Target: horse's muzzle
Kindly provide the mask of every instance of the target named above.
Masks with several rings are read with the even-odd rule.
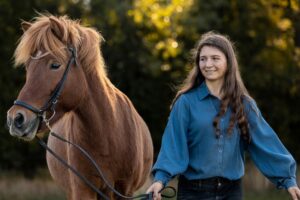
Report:
[[[28,141],[32,140],[35,136],[37,132],[40,123],[40,119],[37,117],[35,117],[31,119],[27,119],[25,113],[21,112],[17,112],[14,116],[7,114],[7,126],[11,135],[18,138]]]

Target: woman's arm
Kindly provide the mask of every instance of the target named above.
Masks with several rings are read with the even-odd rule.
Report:
[[[168,122],[163,135],[161,148],[156,162],[153,168],[153,172],[155,181],[161,181],[165,186],[173,176],[174,176],[185,171],[188,165],[189,159],[188,147],[187,140],[188,129],[189,119],[189,103],[187,98],[182,94],[178,99],[174,105],[170,114]]]
[[[265,120],[259,110],[254,101],[249,101],[251,102],[246,103],[246,110],[248,118],[250,134],[251,138],[251,142],[248,148],[251,157],[255,164],[264,175],[279,188],[283,188],[287,189],[293,187],[297,187],[296,178],[296,162],[292,156],[284,146],[274,131]]]

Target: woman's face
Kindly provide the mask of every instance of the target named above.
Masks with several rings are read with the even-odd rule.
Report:
[[[206,81],[214,82],[217,81],[221,81],[223,82],[226,70],[227,70],[227,61],[226,57],[222,51],[221,51],[217,48],[210,46],[203,46],[200,52],[199,63],[200,70]]]

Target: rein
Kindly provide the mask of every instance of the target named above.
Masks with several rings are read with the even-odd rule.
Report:
[[[97,171],[99,175],[104,182],[113,193],[118,196],[125,199],[135,199],[139,198],[142,200],[153,200],[153,193],[143,194],[131,197],[123,195],[113,188],[107,180],[104,175],[102,171],[94,160],[83,148],[78,145],[71,142],[53,132],[50,126],[50,120],[54,117],[55,113],[55,107],[57,103],[66,80],[72,64],[75,60],[76,56],[76,50],[70,47],[67,49],[71,52],[71,56],[68,62],[65,70],[62,77],[56,86],[53,92],[47,102],[39,109],[23,101],[19,100],[15,100],[14,104],[25,108],[31,111],[37,115],[41,119],[39,123],[44,122],[50,131],[50,135],[63,142],[71,145],[81,152],[93,165]],[[76,168],[75,168],[69,164],[62,158],[50,148],[47,145],[43,140],[36,136],[37,139],[40,145],[44,148],[66,167],[69,169],[88,186],[92,189],[102,198],[106,200],[110,199],[102,192],[91,182],[84,176],[78,172]],[[167,186],[162,189],[159,193],[168,189],[173,191],[174,195],[166,195],[162,194],[162,197],[168,198],[172,198],[176,196],[176,191],[174,187]],[[47,111],[51,111],[53,113],[51,117],[47,119]]]
[[[118,196],[124,199],[138,199],[138,198],[142,200],[151,200],[153,199],[153,195],[152,191],[151,193],[143,194],[135,196],[127,196],[123,195],[113,188],[109,182],[108,182],[99,166],[97,164],[93,159],[88,153],[88,152],[78,145],[69,141],[64,138],[53,132],[52,132],[51,128],[47,122],[47,125],[50,131],[50,135],[63,142],[71,145],[81,152],[92,164],[95,168],[99,176],[113,193]],[[102,198],[106,200],[110,199],[104,194],[92,183],[85,177],[77,171],[74,167],[69,164],[52,150],[52,149],[48,147],[46,143],[41,139],[37,137],[36,137],[40,145],[43,147],[50,153],[66,167],[68,168],[78,177],[88,186],[91,188]],[[174,193],[171,195],[166,195],[162,194],[161,196],[165,198],[172,198],[176,196],[176,189],[170,186],[167,186],[158,192],[160,193],[163,191],[168,189],[172,191]]]

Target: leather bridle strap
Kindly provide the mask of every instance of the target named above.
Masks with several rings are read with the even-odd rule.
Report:
[[[69,47],[68,49],[71,53],[71,56],[68,62],[65,70],[62,77],[58,83],[50,97],[46,103],[39,109],[25,102],[20,100],[16,100],[14,101],[14,105],[17,105],[25,108],[33,112],[39,116],[40,117],[42,117],[44,112],[49,110],[53,111],[55,110],[55,106],[57,102],[63,88],[64,84],[66,81],[68,73],[70,70],[72,64],[75,60],[76,56],[76,52],[74,48]]]
[[[42,116],[43,111],[32,106],[23,101],[17,100],[15,100],[14,102],[14,106],[15,105],[21,106],[33,112],[34,114],[35,112],[38,116]]]

